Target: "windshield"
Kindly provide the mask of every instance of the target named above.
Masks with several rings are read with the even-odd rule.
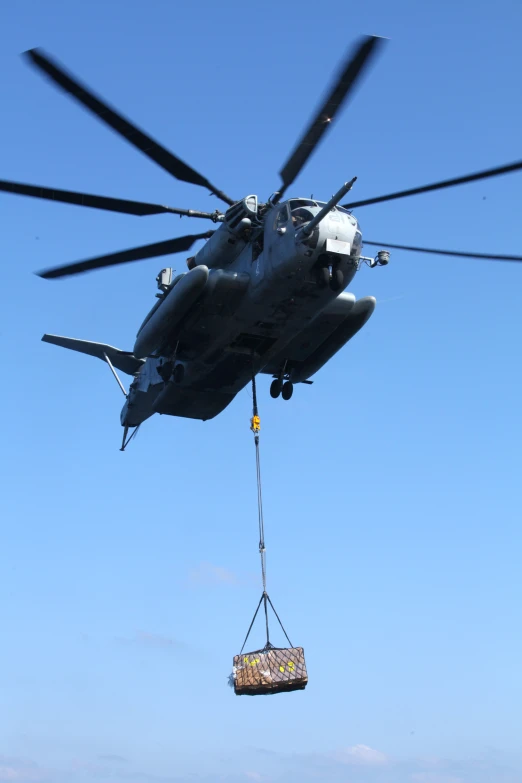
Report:
[[[351,215],[350,211],[343,207],[338,205],[334,206],[331,211],[336,211],[340,212],[344,214]],[[327,202],[323,202],[317,201],[316,204],[321,208],[325,206]]]
[[[303,225],[311,220],[314,216],[312,212],[308,209],[304,207],[299,207],[291,210],[292,223],[296,228]]]
[[[318,205],[318,202],[310,199],[291,199],[289,202],[290,210],[292,211],[299,207],[314,207]]]
[[[288,202],[290,210],[293,226],[298,227],[311,220],[315,215],[310,211],[310,207],[323,208],[328,203],[311,199],[292,199]],[[351,215],[350,211],[338,205],[333,207],[329,214],[331,220],[343,221],[340,215],[335,213],[341,213],[348,216],[350,221],[353,225],[357,225],[356,219]]]

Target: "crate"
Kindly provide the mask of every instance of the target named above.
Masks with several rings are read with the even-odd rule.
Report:
[[[270,647],[259,651],[235,655],[233,665],[233,674],[234,690],[237,695],[253,695],[272,694],[297,690],[302,690],[306,687],[308,680],[303,648],[276,648]]]

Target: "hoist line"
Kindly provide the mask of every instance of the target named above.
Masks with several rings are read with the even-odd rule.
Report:
[[[266,594],[266,553],[264,537],[264,524],[260,459],[259,434],[259,415],[258,411],[255,372],[253,372],[252,379],[253,411],[252,428],[254,432],[254,438],[256,454],[256,471],[259,533],[259,549],[261,560],[263,591]]]
[[[290,646],[292,645],[287,633],[268,595],[266,588],[266,552],[264,536],[264,522],[262,497],[259,438],[260,424],[257,402],[257,396],[255,376],[255,371],[253,369],[252,380],[253,414],[251,422],[251,429],[254,434],[254,438],[256,453],[256,469],[258,512],[259,536],[259,549],[261,560],[263,591],[246,636],[240,653],[241,655],[248,639],[262,603],[264,607],[267,642],[264,649],[272,648],[269,637],[268,604],[269,604],[277,619]]]
[[[257,492],[258,514],[259,538],[259,549],[261,564],[263,591],[261,600],[264,606],[266,633],[266,647],[270,646],[269,632],[268,611],[266,584],[266,551],[264,537],[264,523],[262,495],[259,436],[260,422],[257,401],[257,395],[255,375],[255,370],[253,370],[252,379],[253,415],[251,428],[254,433],[254,439],[256,455],[256,470]]]
[[[259,444],[259,437],[256,435],[256,471],[258,490],[258,509],[259,531],[259,549],[261,560],[263,591],[266,592],[266,552],[264,538],[264,524],[262,500],[260,463]]]

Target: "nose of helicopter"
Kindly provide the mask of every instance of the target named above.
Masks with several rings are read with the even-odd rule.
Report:
[[[312,230],[308,230],[308,226],[314,226],[314,220],[324,207],[320,204],[312,206],[300,207],[291,210],[292,221],[296,232],[296,243],[307,242],[308,246],[315,245],[320,252],[324,252],[326,242],[337,243],[344,243],[337,245],[339,252],[352,255],[358,244],[357,240],[358,226],[357,220],[346,210],[341,207],[333,207]]]
[[[312,241],[315,246],[314,258],[324,254],[341,257],[355,261],[360,254],[361,245],[357,222],[351,215],[344,214],[338,210],[333,210],[322,219],[315,230]],[[296,237],[297,242],[305,238],[297,232]]]
[[[333,291],[338,292],[347,286],[356,274],[361,250],[361,238],[356,219],[344,210],[334,209],[327,213],[307,237],[306,232],[306,226],[296,232],[296,246],[299,252],[307,257],[309,274],[316,278],[321,286],[328,285]]]

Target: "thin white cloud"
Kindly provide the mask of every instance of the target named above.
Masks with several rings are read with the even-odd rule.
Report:
[[[388,756],[381,752],[363,744],[360,744],[338,751],[334,755],[335,760],[348,765],[359,765],[380,766],[388,764],[390,760]]]
[[[397,759],[367,745],[357,744],[340,750],[336,753],[296,753],[268,752],[252,748],[246,753],[231,753],[223,768],[223,757],[216,758],[221,772],[212,774],[198,768],[197,760],[190,772],[181,773],[170,763],[164,769],[155,771],[108,763],[110,759],[101,759],[85,762],[78,761],[51,772],[33,763],[0,756],[0,783],[83,783],[95,780],[106,783],[165,783],[237,783],[480,783],[522,783],[522,767],[516,758],[514,767],[478,759],[455,760],[439,758],[429,759]]]
[[[98,756],[98,759],[101,761],[113,763],[128,763],[128,759],[122,756],[115,754],[103,754]]]
[[[23,771],[16,768],[16,767],[5,765],[0,765],[0,781],[17,781],[27,779]]]
[[[48,779],[48,775],[40,768],[36,765],[31,763],[8,758],[0,756],[0,783],[39,783]]]

